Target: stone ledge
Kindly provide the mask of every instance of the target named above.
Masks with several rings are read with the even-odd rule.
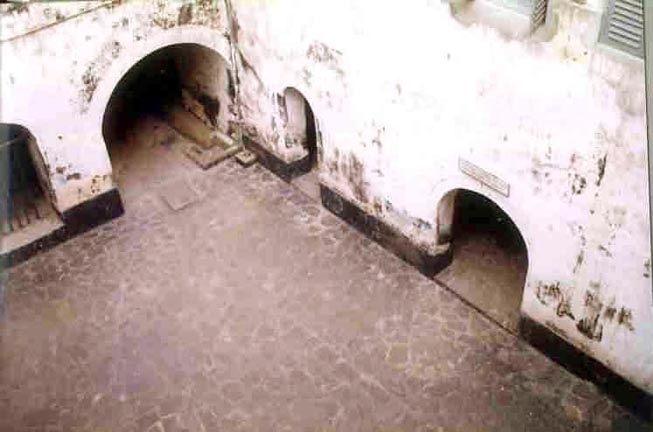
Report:
[[[428,277],[433,276],[448,266],[452,260],[452,248],[441,254],[433,255],[416,246],[410,239],[374,216],[367,213],[332,189],[320,183],[320,190],[321,200],[324,207],[367,236],[407,262],[413,265],[422,273]]]
[[[542,353],[580,378],[593,382],[618,403],[641,419],[647,422],[653,421],[653,395],[652,395],[637,387],[621,376],[568,342],[543,325],[526,316],[522,315],[519,325],[520,336]]]
[[[75,236],[83,233],[123,214],[124,210],[118,189],[113,189],[67,210],[62,215],[64,225],[45,236],[37,239],[26,245],[6,253],[0,256],[0,269],[11,267],[27,260],[38,253],[45,251]]]
[[[294,178],[310,172],[311,168],[311,163],[310,156],[308,155],[296,161],[288,163],[284,161],[247,136],[243,136],[243,146],[257,155],[260,163],[266,168],[275,174],[286,182],[290,182]]]

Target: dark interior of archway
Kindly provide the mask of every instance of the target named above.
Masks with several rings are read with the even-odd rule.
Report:
[[[457,194],[455,205],[454,214],[453,237],[459,240],[468,236],[481,235],[491,237],[493,242],[501,249],[514,254],[525,253],[526,247],[520,232],[512,220],[502,209],[489,199],[477,193],[466,190],[460,190]]]
[[[178,51],[177,47],[169,47],[157,51],[149,55],[132,67],[116,86],[106,109],[103,121],[103,135],[107,144],[125,141],[126,133],[134,128],[143,118],[151,116],[163,119],[166,110],[169,106],[180,103],[182,84],[181,77],[175,61]]]
[[[317,135],[315,118],[312,110],[309,103],[304,99],[306,121],[307,129],[307,145],[312,169],[317,166]]]
[[[310,105],[306,99],[300,93],[304,106],[304,112],[306,128],[306,135],[303,144],[308,151],[309,165],[309,171],[291,181],[294,185],[308,196],[316,201],[320,201],[320,190],[319,185],[318,170],[314,169],[318,166],[317,131],[316,119]]]
[[[452,265],[436,277],[442,281],[471,303],[510,330],[516,332],[518,328],[520,307],[528,264],[527,250],[522,236],[512,220],[503,210],[490,200],[477,193],[461,189],[457,194],[454,209],[454,216],[452,237],[453,259]]]
[[[30,151],[30,141],[34,136],[24,127],[13,124],[0,124],[0,229],[3,235],[23,229],[44,216],[45,210],[42,202],[45,198]]]
[[[194,44],[178,44],[162,48],[146,56],[132,67],[118,83],[111,96],[104,114],[102,130],[112,165],[113,176],[119,187],[126,208],[148,191],[158,191],[164,186],[184,177],[188,172],[200,168],[186,157],[186,149],[198,143],[197,136],[207,136],[219,129],[218,122],[219,116],[229,105],[216,97],[210,96],[222,91],[223,81],[229,78],[227,65],[221,56],[208,48]],[[229,98],[232,84],[224,82],[224,97]]]

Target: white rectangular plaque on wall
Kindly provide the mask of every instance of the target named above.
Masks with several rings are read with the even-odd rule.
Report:
[[[507,197],[509,196],[510,190],[510,185],[496,176],[474,164],[462,158],[459,158],[458,164],[460,171],[477,180],[486,186]]]

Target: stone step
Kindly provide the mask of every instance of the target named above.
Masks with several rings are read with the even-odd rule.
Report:
[[[230,137],[204,122],[194,114],[180,106],[173,106],[167,110],[167,121],[175,130],[206,150],[217,146],[226,149],[234,146],[234,140]]]

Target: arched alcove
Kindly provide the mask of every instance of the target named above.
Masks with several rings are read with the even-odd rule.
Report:
[[[26,127],[16,124],[0,123],[0,231],[3,238],[0,249],[2,254],[10,252],[45,235],[61,225],[60,218],[54,209],[53,194],[48,171],[34,136]]]
[[[302,93],[293,87],[287,87],[284,92],[283,97],[282,113],[285,123],[285,138],[286,146],[302,154],[302,158],[306,158],[303,175],[293,179],[292,183],[308,195],[319,200],[318,166],[319,160],[317,142],[317,125],[313,109]]]
[[[528,253],[525,241],[520,231],[509,215],[492,200],[478,193],[465,189],[455,189],[444,195],[438,206],[438,242],[442,244],[449,243],[453,249],[453,260],[451,265],[436,277],[465,299],[515,333],[518,328],[522,298],[528,266]]]
[[[228,64],[219,53],[202,45],[191,43],[182,43],[163,47],[149,54],[133,65],[117,84],[109,99],[102,119],[102,132],[111,160],[114,178],[128,206],[131,197],[137,196],[147,189],[197,168],[191,160],[184,156],[189,148],[208,149],[218,142],[216,136],[225,137],[232,132],[234,112],[234,88]]]

